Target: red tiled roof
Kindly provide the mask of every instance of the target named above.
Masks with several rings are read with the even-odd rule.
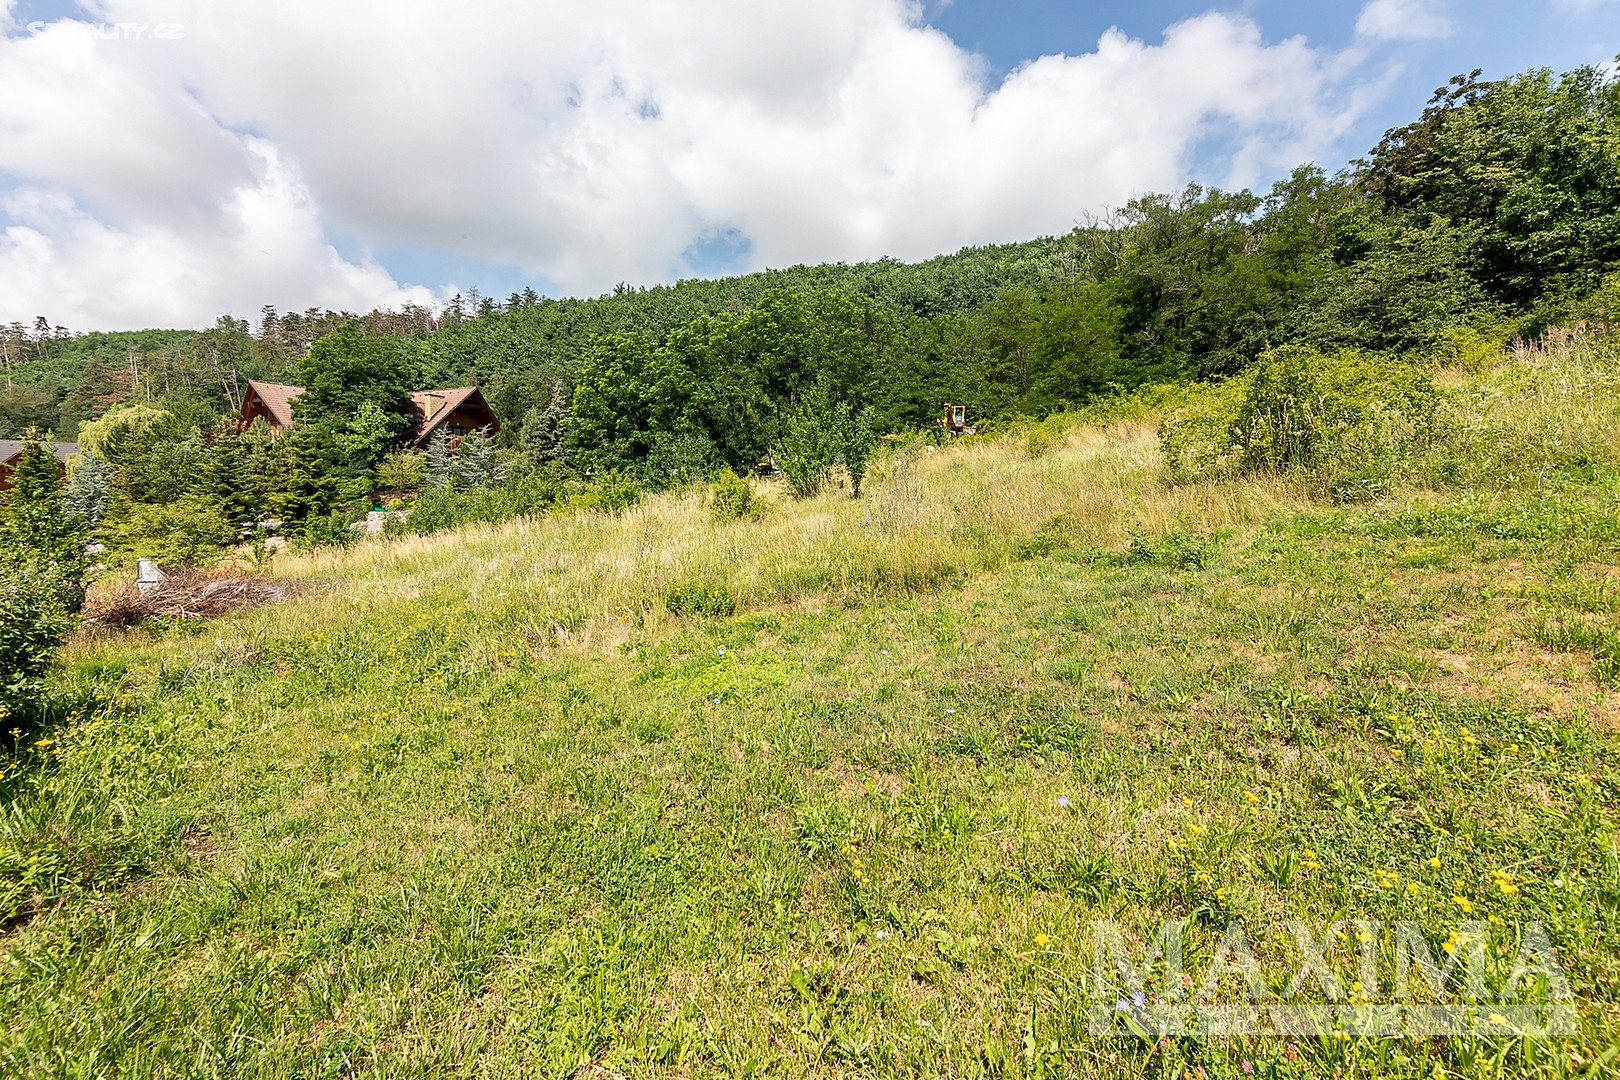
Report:
[[[428,436],[440,423],[478,391],[477,387],[456,388],[421,391],[414,391],[410,394],[413,410],[413,421],[403,434],[404,439],[414,445]]]
[[[261,399],[278,426],[284,428],[289,427],[293,424],[292,404],[295,399],[304,393],[304,387],[254,380],[249,380],[248,384],[251,390]]]
[[[413,420],[400,437],[411,445],[418,445],[458,408],[479,392],[477,386],[469,387],[414,391],[410,393]],[[249,379],[248,385],[262,402],[279,427],[285,428],[293,425],[292,402],[306,391],[303,387]]]

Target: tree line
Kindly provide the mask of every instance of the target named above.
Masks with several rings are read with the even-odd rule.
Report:
[[[1585,67],[1559,77],[1542,69],[1497,82],[1460,74],[1438,90],[1420,115],[1334,175],[1307,165],[1262,193],[1198,188],[1144,196],[1061,237],[972,249],[911,265],[892,260],[795,268],[576,299],[457,297],[445,310],[262,312],[256,327],[228,317],[202,333],[162,331],[64,336],[45,319],[7,341],[0,437],[33,427],[67,437],[120,401],[151,405],[200,430],[236,405],[247,377],[291,380],[320,340],[356,332],[392,357],[408,387],[480,384],[503,422],[502,447],[516,452],[548,422],[578,468],[662,475],[706,464],[745,468],[772,456],[802,395],[818,384],[883,432],[930,425],[944,400],[966,404],[978,420],[1043,415],[1151,382],[1228,377],[1281,344],[1397,355],[1425,349],[1459,327],[1499,341],[1555,323],[1612,317],[1620,267],[1620,87],[1613,73]]]

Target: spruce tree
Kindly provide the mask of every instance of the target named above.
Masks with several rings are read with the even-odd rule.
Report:
[[[61,467],[49,445],[32,429],[11,476],[12,485],[0,510],[0,545],[25,561],[31,561],[50,573],[58,599],[67,611],[75,613],[82,607],[88,566],[85,551],[88,530],[83,519],[70,511],[63,500]]]
[[[566,395],[562,381],[558,380],[553,385],[550,401],[546,409],[537,416],[532,426],[527,424],[526,441],[529,452],[537,463],[560,465],[566,462],[567,449],[564,439],[564,427],[568,412]]]
[[[453,488],[455,481],[455,457],[447,432],[441,427],[433,433],[429,441],[426,452],[426,468],[422,487],[426,490],[437,490]]]
[[[262,513],[262,495],[249,461],[249,451],[235,425],[222,420],[214,429],[212,442],[202,463],[196,490],[215,506],[236,532],[244,533],[255,525]]]
[[[67,509],[81,518],[89,529],[94,529],[104,518],[112,500],[113,472],[103,458],[91,451],[85,451],[81,456],[77,467],[63,492],[63,500]]]
[[[494,441],[487,435],[488,428],[468,434],[462,439],[456,456],[454,470],[458,487],[466,488],[485,488],[498,486],[504,482],[509,470],[499,459]]]

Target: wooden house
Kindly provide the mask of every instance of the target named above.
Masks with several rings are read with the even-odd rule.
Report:
[[[497,419],[478,387],[464,387],[411,392],[412,421],[401,435],[400,442],[409,448],[424,448],[436,432],[443,429],[455,443],[470,433],[487,427],[492,435],[500,427]],[[293,425],[292,403],[304,392],[304,387],[251,380],[243,399],[240,422],[243,428],[262,417],[271,430],[272,437]]]
[[[443,428],[454,444],[471,432],[487,428],[492,436],[499,428],[499,422],[477,386],[412,392],[413,422],[401,436],[402,441],[413,448],[424,449],[435,433]]]
[[[249,379],[247,391],[243,394],[240,423],[244,429],[258,419],[263,418],[270,429],[272,438],[293,425],[292,402],[305,391],[303,387]]]
[[[28,444],[24,441],[0,440],[0,491],[10,490],[11,484],[11,476],[25,448]],[[50,443],[60,469],[65,471],[65,465],[69,457],[80,452],[77,443],[63,442]]]

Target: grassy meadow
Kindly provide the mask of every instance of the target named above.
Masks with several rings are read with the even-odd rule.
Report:
[[[738,1076],[1604,1076],[1620,1070],[1620,349],[1579,339],[1441,373],[1449,426],[1371,502],[1335,503],[1309,481],[1264,475],[1174,486],[1161,466],[1156,413],[1060,422],[880,457],[860,501],[836,493],[798,504],[768,490],[760,519],[718,520],[702,487],[655,497],[617,517],[584,513],[277,559],[269,572],[306,583],[299,599],[206,623],[79,637],[53,674],[62,722],[6,761],[0,839],[0,1074],[19,1077]],[[1268,980],[1280,988],[1301,959],[1286,921],[1414,920],[1441,958],[1464,920],[1486,924],[1488,980],[1500,984],[1532,919],[1543,925],[1573,990],[1578,1029],[1568,1037],[1382,1039],[1337,1029],[1296,1040],[1090,1033],[1094,920],[1111,921],[1140,950],[1165,919],[1188,919],[1186,969],[1199,981],[1228,923],[1240,918]],[[1350,983],[1360,945],[1343,939],[1326,956]],[[1214,997],[1242,1000],[1235,973]]]

